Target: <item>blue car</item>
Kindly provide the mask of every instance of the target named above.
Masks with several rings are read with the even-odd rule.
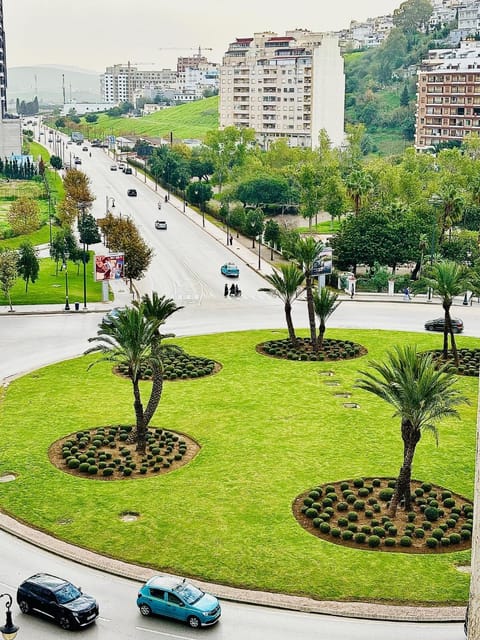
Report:
[[[231,262],[227,262],[221,266],[221,274],[228,277],[238,277],[239,275],[239,269],[237,265],[235,263]]]
[[[179,620],[188,623],[190,627],[195,628],[212,625],[218,621],[221,615],[221,608],[219,602],[215,596],[204,592],[184,579],[165,576],[154,576],[141,587],[137,597],[137,605],[142,615],[149,616],[153,614]]]

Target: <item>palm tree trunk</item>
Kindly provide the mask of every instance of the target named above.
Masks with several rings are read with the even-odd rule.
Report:
[[[286,320],[289,336],[290,341],[292,346],[296,346],[297,342],[296,336],[292,319],[291,312],[292,309],[289,301],[287,301],[284,308],[285,312]]]
[[[144,413],[144,426],[147,428],[160,402],[163,389],[163,376],[161,368],[158,363],[153,363],[152,368],[153,378],[151,394]]]
[[[318,349],[321,350],[323,346],[323,342],[324,336],[326,330],[326,326],[324,321],[322,317],[319,327],[318,339],[317,346],[318,344]]]
[[[144,413],[141,398],[138,379],[132,380],[134,399],[134,408],[136,419],[137,443],[136,450],[140,453],[145,453],[146,449],[146,427],[144,421]]]
[[[442,356],[445,361],[448,357],[448,341],[449,329],[450,321],[449,308],[444,302],[443,306],[444,310],[444,319],[445,317],[443,336],[443,352]]]
[[[458,369],[459,363],[458,351],[457,349],[456,342],[451,321],[450,311],[450,307],[445,307],[445,326],[450,336],[451,345],[453,358],[454,358],[455,365]],[[444,355],[444,358],[448,357],[448,342],[447,344],[447,356]],[[447,342],[448,340],[448,334],[447,336]]]
[[[413,429],[409,420],[402,420],[402,438],[404,442],[404,456],[402,465],[396,483],[396,487],[391,502],[389,512],[390,517],[395,517],[398,506],[402,499],[405,501],[405,511],[409,511],[411,504],[411,493],[410,489],[411,473],[411,467],[416,447],[421,436],[421,432],[417,429]]]
[[[314,306],[312,286],[312,280],[310,275],[307,274],[305,284],[307,300],[307,306],[309,321],[311,343],[314,350],[317,350],[316,328],[316,324]]]

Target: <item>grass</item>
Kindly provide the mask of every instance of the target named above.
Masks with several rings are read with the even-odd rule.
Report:
[[[89,139],[104,137],[108,135],[125,136],[130,135],[169,138],[172,131],[175,139],[183,139],[187,138],[204,139],[208,131],[218,129],[219,122],[218,107],[218,95],[187,104],[171,107],[141,118],[112,118],[106,115],[100,115],[97,124],[85,123],[77,126]]]
[[[18,305],[47,304],[65,304],[65,272],[60,270],[60,266],[57,274],[54,261],[49,258],[44,258],[40,261],[40,270],[38,280],[34,283],[29,282],[28,292],[25,292],[25,282],[20,276],[11,291],[12,303],[14,307]],[[83,265],[78,266],[69,260],[68,265],[68,277],[69,299],[71,304],[76,301],[83,300]],[[87,280],[87,301],[93,302],[102,300],[102,282],[93,282],[92,273],[93,263],[92,258],[86,266]],[[8,301],[0,291],[0,305],[7,305]]]
[[[222,362],[222,372],[202,380],[166,382],[162,401],[151,425],[186,433],[203,447],[190,464],[162,477],[115,482],[79,479],[62,472],[49,463],[47,452],[52,442],[76,431],[110,424],[131,424],[133,419],[131,383],[112,374],[110,365],[102,363],[87,371],[92,355],[50,366],[11,382],[0,405],[2,440],[1,473],[13,472],[18,475],[16,482],[1,484],[0,503],[4,510],[60,538],[129,561],[232,585],[331,599],[464,604],[468,596],[469,576],[454,570],[455,563],[469,563],[470,552],[414,556],[363,551],[332,545],[305,532],[292,515],[292,502],[298,494],[316,485],[355,477],[397,476],[402,454],[399,422],[388,405],[353,386],[359,370],[367,367],[369,358],[382,358],[387,348],[408,340],[423,350],[438,347],[441,337],[414,333],[350,330],[327,330],[328,338],[347,338],[366,346],[369,356],[339,363],[290,362],[261,356],[254,351],[257,343],[286,336],[284,330],[243,332],[186,338],[175,341],[189,352]],[[417,447],[412,477],[438,484],[472,499],[473,495],[477,379],[460,377],[459,385],[472,404],[461,408],[461,420],[446,420],[439,425],[439,447],[427,433]],[[343,409],[343,400],[333,394],[348,390],[360,409]],[[118,515],[126,511],[140,512],[139,521],[123,523]],[[478,340],[459,336],[459,346],[478,346]],[[334,378],[318,375],[325,369],[335,371]],[[333,388],[324,382],[336,380],[341,384]]]
[[[298,232],[304,234],[310,232],[310,229],[313,233],[328,234],[334,233],[340,229],[340,223],[338,219],[334,219],[333,221],[323,221],[316,224],[312,223],[311,230],[308,226],[302,226],[297,228]]]

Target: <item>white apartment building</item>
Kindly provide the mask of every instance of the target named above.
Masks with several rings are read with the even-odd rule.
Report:
[[[271,32],[255,33],[253,37],[239,38],[232,42],[224,56],[220,72],[220,99],[219,103],[220,127],[247,127],[255,129],[257,140],[266,148],[271,141],[286,138],[291,146],[315,148],[318,144],[320,130],[325,129],[333,146],[340,146],[344,141],[344,108],[345,86],[344,65],[336,36],[302,30],[292,30],[281,36]]]
[[[177,72],[177,76],[175,84],[178,93],[194,92],[198,100],[202,97],[205,90],[209,89],[213,91],[218,88],[219,80],[219,65],[214,63],[201,64],[195,67],[186,67],[182,70]]]
[[[100,75],[100,87],[103,100],[108,103],[133,102],[135,93],[139,90],[144,89],[160,89],[167,87],[174,86],[176,78],[176,72],[169,69],[156,70],[140,70],[136,67],[129,64],[125,65],[117,64],[111,67],[107,67],[105,73]]]

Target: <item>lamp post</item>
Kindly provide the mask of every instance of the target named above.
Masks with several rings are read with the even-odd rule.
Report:
[[[79,206],[82,214],[81,221],[81,233],[80,233],[82,244],[83,279],[83,309],[87,311],[87,297],[86,274],[86,251],[85,228],[85,215],[86,203],[81,203]]]
[[[115,208],[115,198],[111,197],[110,198],[107,194],[106,199],[106,214],[108,214],[110,201],[111,201],[111,207],[114,208]]]
[[[13,623],[11,610],[12,602],[12,598],[10,594],[4,593],[5,594],[0,594],[0,598],[7,597],[6,612],[6,618],[5,625],[0,627],[0,631],[4,640],[15,640],[19,628]]]
[[[258,243],[258,270],[261,270],[261,235],[260,233],[257,237]]]
[[[432,230],[430,252],[430,266],[434,265],[433,264],[435,248],[435,236],[437,224],[436,215],[436,210],[435,213],[435,219],[432,226]],[[428,203],[434,207],[434,210],[443,203],[443,199],[437,194],[435,193],[429,198]],[[428,301],[432,301],[433,292],[431,287],[428,288],[427,297]]]
[[[67,249],[65,249],[64,256],[64,261],[63,266],[65,270],[65,305],[64,310],[69,312],[70,308],[69,302],[68,279],[68,262],[69,254]]]
[[[466,255],[466,263],[469,268],[472,266],[471,263],[472,252],[469,250],[467,250]],[[469,302],[468,290],[467,292],[466,290],[464,297],[463,304],[464,306],[468,306]]]

